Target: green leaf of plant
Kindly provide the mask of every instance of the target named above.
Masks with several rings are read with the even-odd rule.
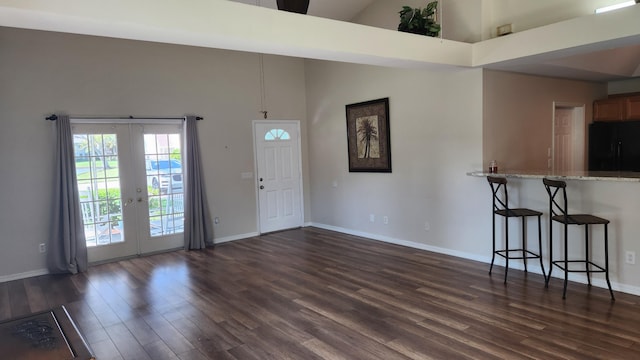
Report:
[[[397,26],[399,31],[409,32],[419,34],[433,36],[437,36],[440,30],[440,25],[435,23],[434,16],[437,5],[437,1],[430,2],[426,8],[414,8],[407,6],[403,6],[401,11],[399,11],[400,19],[400,24]]]

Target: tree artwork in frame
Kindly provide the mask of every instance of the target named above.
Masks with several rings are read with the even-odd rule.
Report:
[[[389,116],[389,97],[375,100],[346,105],[346,111],[348,146],[349,172],[391,172],[391,156],[390,139]]]

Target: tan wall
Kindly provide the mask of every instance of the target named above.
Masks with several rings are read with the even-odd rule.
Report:
[[[196,114],[205,117],[199,124],[205,178],[212,214],[221,220],[214,230],[216,239],[257,232],[255,185],[252,180],[241,180],[241,172],[254,172],[252,120],[260,119],[260,97],[259,58],[257,54],[44,32],[0,28],[0,119],[2,126],[0,133],[0,148],[4,158],[0,196],[0,277],[45,269],[44,256],[38,252],[38,244],[48,240],[52,201],[54,132],[52,123],[43,118],[53,112],[64,112],[71,115],[103,116],[181,116],[185,114]],[[304,187],[308,195],[304,66],[303,59],[265,56],[266,105],[271,119],[301,119]]]
[[[585,105],[585,124],[590,123],[592,118],[592,101],[606,96],[606,84],[540,77],[511,73],[485,70],[483,78],[483,167],[487,168],[489,160],[497,160],[500,170],[548,170],[548,149],[552,147],[553,106],[554,102]],[[589,130],[585,129],[585,138]]]
[[[609,82],[608,85],[608,94],[612,94],[633,93],[640,92],[640,78],[632,78],[634,79]]]

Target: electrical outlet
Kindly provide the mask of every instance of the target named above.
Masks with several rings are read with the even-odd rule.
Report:
[[[389,223],[389,219],[388,216],[384,216],[383,219],[383,224],[387,225]]]
[[[636,255],[635,251],[626,251],[625,254],[625,262],[628,264],[635,265],[635,259]]]
[[[425,222],[425,223],[424,227],[425,231],[430,231],[430,224],[429,222]]]
[[[45,243],[41,243],[40,245],[39,243],[39,252],[41,253],[45,253],[46,251],[46,245]]]
[[[372,223],[376,222],[375,221],[375,216],[374,214],[370,214],[369,217],[369,221]]]

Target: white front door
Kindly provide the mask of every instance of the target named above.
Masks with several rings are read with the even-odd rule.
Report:
[[[254,128],[256,157],[259,224],[259,232],[264,233],[303,226],[302,176],[301,175],[299,125],[299,121],[254,121]]]
[[[183,224],[184,218],[181,156],[182,142],[182,125],[116,124],[73,124],[75,160],[82,217],[90,262],[102,261],[175,248],[183,245]]]

